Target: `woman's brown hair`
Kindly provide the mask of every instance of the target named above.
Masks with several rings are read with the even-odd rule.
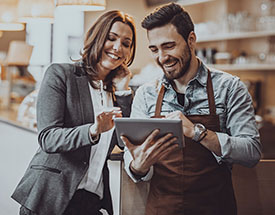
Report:
[[[111,28],[114,23],[118,21],[127,24],[131,28],[133,35],[131,47],[130,58],[125,62],[127,66],[130,66],[134,60],[136,47],[136,30],[133,18],[129,15],[122,12],[118,10],[113,10],[108,12],[107,12],[100,16],[86,34],[86,38],[85,38],[83,51],[81,53],[81,61],[82,61],[87,73],[89,74],[90,80],[96,80],[98,76],[98,72],[96,69],[96,64],[100,61],[102,53],[103,48],[106,41]],[[113,71],[115,72],[110,72],[106,77],[104,81],[105,86],[107,91],[112,91],[113,86],[112,79],[116,74],[116,70],[120,69],[119,67]],[[96,87],[91,81],[92,86],[96,89]]]

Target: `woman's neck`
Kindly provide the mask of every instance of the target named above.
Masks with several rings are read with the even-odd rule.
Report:
[[[104,81],[106,77],[110,72],[110,70],[108,70],[105,68],[104,68],[98,64],[96,68],[98,73],[97,75],[98,79]]]

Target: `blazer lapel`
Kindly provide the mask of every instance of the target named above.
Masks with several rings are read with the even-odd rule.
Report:
[[[80,106],[82,119],[83,124],[92,123],[94,123],[94,112],[92,104],[92,100],[90,92],[88,80],[86,72],[81,68],[77,66],[75,66],[76,83],[77,85]],[[84,149],[85,151],[86,158],[85,160],[89,161],[91,149],[90,150],[90,147]]]
[[[76,80],[78,92],[80,103],[81,108],[81,112],[83,124],[89,123],[93,123],[94,121],[94,112],[92,104],[92,100],[89,88],[89,85],[87,75],[80,75],[76,74]],[[76,67],[77,70],[83,70],[79,67]]]

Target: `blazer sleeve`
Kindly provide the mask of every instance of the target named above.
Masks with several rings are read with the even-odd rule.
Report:
[[[67,109],[66,105],[67,92],[68,85],[71,84],[72,80],[67,80],[69,79],[66,74],[71,72],[67,70],[71,69],[72,71],[73,66],[67,67],[57,64],[52,64],[47,70],[42,81],[37,100],[37,117],[38,139],[40,145],[43,151],[50,153],[60,153],[72,151],[92,144],[89,135],[89,128],[91,124],[82,124],[71,126],[65,125],[65,112]],[[78,114],[76,113],[70,113],[73,114]]]

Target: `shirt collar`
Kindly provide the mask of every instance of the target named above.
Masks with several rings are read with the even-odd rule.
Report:
[[[196,75],[193,79],[193,80],[197,80],[202,86],[206,86],[207,85],[208,69],[204,63],[198,58],[197,58],[199,62],[199,65],[198,70]]]

